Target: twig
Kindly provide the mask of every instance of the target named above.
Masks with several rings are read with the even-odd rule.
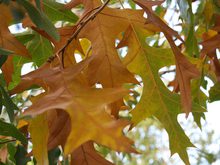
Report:
[[[10,139],[12,140],[8,140],[1,142],[0,141],[0,145],[9,143],[17,141],[20,141],[16,139]],[[32,138],[28,137],[25,139],[29,140]]]
[[[75,26],[77,26],[75,31],[71,37],[69,39],[65,45],[59,50],[58,50],[56,54],[60,54],[61,52],[62,57],[63,55],[65,50],[69,45],[77,36],[81,30],[86,26],[84,25],[87,25],[89,21],[93,20],[107,5],[110,1],[111,0],[107,0],[104,4],[97,8],[97,10],[93,13],[87,17],[83,17],[83,19],[81,19],[81,21]],[[57,56],[52,56],[48,61],[48,62],[52,62]],[[63,58],[63,56],[62,58],[62,66],[64,69]]]
[[[75,39],[79,33],[82,29],[89,21],[94,19],[98,13],[100,13],[110,1],[111,0],[107,0],[104,4],[97,9],[97,11],[90,15],[85,21],[80,24],[79,25],[77,28],[77,29],[67,42],[65,46],[64,44],[64,47],[59,50],[58,53],[62,52],[64,48],[65,50],[74,38]]]
[[[173,70],[168,70],[159,72],[160,77],[161,76],[168,73],[172,73],[176,71],[176,69],[171,69]]]
[[[1,142],[0,141],[0,145],[8,143],[18,141],[15,139],[11,139],[13,140],[9,140]]]

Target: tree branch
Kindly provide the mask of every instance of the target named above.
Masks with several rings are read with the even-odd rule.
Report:
[[[10,139],[12,140],[8,140],[1,142],[0,141],[0,145],[9,143],[17,141],[20,141],[16,139]],[[25,139],[29,140],[32,138],[28,137]]]
[[[64,68],[64,62],[63,57],[65,49],[69,46],[69,45],[77,36],[80,32],[88,23],[90,21],[94,19],[107,5],[110,1],[111,0],[107,0],[104,4],[97,8],[96,8],[97,10],[93,13],[87,17],[83,17],[79,22],[80,23],[77,23],[75,32],[73,34],[69,39],[65,45],[59,50],[55,54],[55,55],[49,58],[48,61],[48,62],[52,62],[55,58],[59,56],[60,52],[61,53],[62,59],[62,68]]]

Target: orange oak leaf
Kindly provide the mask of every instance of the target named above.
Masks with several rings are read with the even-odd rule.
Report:
[[[123,10],[117,9],[113,9],[107,7],[102,11],[91,21],[85,26],[79,34],[78,38],[86,38],[91,41],[92,52],[92,56],[94,56],[94,60],[89,64],[88,71],[88,75],[90,84],[101,83],[105,87],[113,87],[120,86],[125,83],[137,83],[133,76],[123,65],[121,61],[115,48],[115,40],[120,32],[123,32],[129,25],[132,22],[140,24],[140,23],[144,23],[143,15],[143,11],[135,11],[127,9]],[[74,0],[66,5],[67,8],[71,8],[75,7],[79,4],[84,4],[84,13],[82,17],[90,11],[94,10],[101,5],[101,1],[99,0],[83,1],[85,0]]]
[[[141,10],[136,11],[128,9],[122,10],[105,7],[101,12],[82,29],[78,35],[78,38],[84,38],[88,39],[91,43],[91,55],[94,59],[89,65],[87,71],[88,78],[90,85],[95,85],[93,84],[100,83],[104,87],[116,87],[120,86],[125,83],[138,83],[134,77],[126,68],[122,63],[115,47],[116,39],[121,32],[125,31],[128,26],[133,23],[144,26],[145,19],[143,17],[143,11]],[[94,14],[93,13],[97,7],[101,6],[101,1],[99,0],[83,1],[85,0],[75,0],[77,1],[72,1],[66,5],[67,8],[71,8],[75,7],[79,4],[84,4],[84,11],[80,21],[88,15],[88,13]],[[111,114],[118,118],[119,108],[124,105],[122,100],[118,100],[117,102],[111,105]]]
[[[29,55],[25,46],[20,43],[10,32],[8,28],[9,25],[12,20],[12,16],[10,10],[6,5],[2,4],[0,4],[0,11],[1,9],[0,16],[0,20],[1,18],[0,25],[0,36],[1,38],[0,43],[0,47],[11,51],[14,53],[12,54],[20,55],[24,57],[29,57]]]
[[[122,135],[122,131],[125,126],[129,124],[129,122],[124,120],[116,120],[105,111],[109,104],[121,98],[127,94],[127,90],[120,88],[114,88],[98,89],[89,87],[83,77],[79,75],[84,67],[89,64],[91,58],[90,58],[69,68],[61,69],[60,67],[50,68],[49,64],[45,65],[23,77],[20,86],[16,87],[16,91],[18,89],[22,90],[33,84],[41,85],[46,91],[45,96],[34,102],[32,106],[25,110],[24,114],[33,116],[41,114],[49,110],[61,109],[67,111],[71,120],[71,130],[66,142],[64,152],[68,154],[81,145],[89,140],[92,140],[98,143],[109,147],[115,150],[120,151],[135,152],[135,150],[131,147],[132,141]],[[85,120],[85,124],[81,122]]]
[[[200,75],[200,73],[196,66],[190,63],[187,59],[181,52],[172,39],[167,33],[166,35],[165,35],[170,44],[172,50],[175,55],[176,67],[176,79],[175,77],[176,83],[174,89],[174,90],[178,88],[180,89],[181,97],[181,101],[184,112],[185,110],[186,116],[187,118],[190,112],[191,112],[192,106],[191,89],[190,85],[191,79],[198,78]]]
[[[216,35],[211,38],[207,40],[202,42],[201,44],[203,47],[201,53],[202,56],[207,55],[207,54],[212,52],[213,51],[218,48],[220,48],[219,43],[220,43],[219,39],[220,41],[220,34],[218,34]]]
[[[105,159],[100,155],[98,154],[93,145],[94,145],[92,141],[90,141],[85,143],[75,150],[71,155],[71,165],[113,165],[113,164]]]
[[[12,51],[13,53],[11,54],[16,55],[18,55],[29,58],[29,55],[27,50],[24,45],[21,44],[10,32],[8,28],[9,25],[12,20],[12,15],[10,9],[6,5],[2,4],[0,4],[0,26],[0,38],[1,36],[0,44],[0,48],[1,48]],[[12,75],[14,71],[13,62],[12,57],[9,57],[8,59],[1,68],[4,74],[4,77],[7,83],[11,82],[12,78]]]
[[[5,63],[3,64],[2,69],[1,67],[3,74],[4,72],[4,78],[7,84],[9,84],[12,80],[12,76],[14,71],[13,58],[12,56],[9,56]]]

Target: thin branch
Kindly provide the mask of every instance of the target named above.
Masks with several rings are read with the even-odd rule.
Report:
[[[93,13],[87,17],[83,17],[83,19],[81,19],[81,20],[77,25],[75,32],[73,34],[69,39],[65,45],[59,50],[58,50],[56,54],[60,54],[61,52],[62,57],[63,55],[65,50],[69,45],[77,36],[80,32],[85,26],[86,25],[98,15],[107,5],[110,1],[111,0],[107,0],[104,4],[97,8],[97,10]],[[57,56],[53,56],[49,58],[48,62],[52,62]],[[62,58],[62,66],[64,69],[63,58],[63,56]]]
[[[18,141],[15,139],[11,139],[13,140],[9,140],[1,142],[0,141],[0,145],[7,144],[8,143]]]
[[[1,145],[13,142],[18,141],[20,140],[14,139],[10,139],[12,140],[8,140],[1,142],[0,141],[0,145]],[[29,137],[25,138],[28,140],[31,140],[31,138]]]
[[[176,72],[176,69],[171,69],[173,70],[168,70],[159,72],[160,77],[161,76],[165,74],[170,73]]]
[[[65,46],[64,44],[64,47],[59,50],[58,53],[62,52],[65,48],[66,50],[66,47],[68,47],[68,46],[72,41],[72,40],[76,38],[79,33],[88,22],[94,19],[97,15],[98,14],[101,12],[110,1],[111,0],[107,0],[104,4],[97,9],[97,11],[92,14],[83,22],[81,22],[77,28],[77,29],[67,42]]]

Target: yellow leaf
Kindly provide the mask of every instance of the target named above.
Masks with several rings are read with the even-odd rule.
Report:
[[[125,34],[123,39],[119,45],[122,47],[125,46],[129,47],[128,53],[124,60],[124,64],[127,65],[129,70],[133,73],[138,75],[142,78],[143,86],[143,92],[140,101],[136,106],[134,110],[131,111],[132,117],[132,121],[136,124],[148,117],[154,116],[161,122],[168,133],[170,146],[171,154],[178,153],[183,160],[188,163],[188,156],[186,150],[187,147],[192,147],[193,145],[185,134],[177,121],[177,116],[181,111],[181,107],[179,95],[173,93],[168,90],[164,85],[158,74],[159,69],[165,66],[169,66],[175,64],[175,58],[172,53],[171,49],[156,48],[148,46],[145,41],[146,37],[153,33],[134,25],[128,28]],[[206,111],[197,104],[193,103],[193,111],[198,112]]]
[[[88,140],[92,140],[98,143],[119,151],[136,152],[132,147],[132,141],[123,135],[122,129],[130,123],[127,121],[115,119],[105,111],[108,107],[109,104],[123,98],[129,91],[120,87],[116,88],[112,88],[98,89],[90,87],[83,75],[83,69],[91,62],[91,58],[90,58],[68,68],[62,69],[59,67],[51,67],[48,64],[41,67],[37,70],[24,76],[20,85],[15,90],[19,89],[20,90],[35,84],[41,85],[46,91],[43,97],[33,103],[33,105],[26,110],[23,114],[35,116],[46,112],[46,111],[58,109],[67,111],[71,120],[71,130],[64,148],[66,154],[70,153]]]
[[[17,127],[19,129],[29,124],[28,123],[28,122],[24,120],[19,120]]]
[[[30,122],[29,129],[29,133],[30,131],[33,147],[33,152],[35,159],[36,157],[37,163],[37,164],[42,165],[47,165],[49,164],[48,159],[48,151],[47,147],[48,139],[48,131],[47,114],[46,112],[42,114],[37,116],[38,117],[33,118]]]

